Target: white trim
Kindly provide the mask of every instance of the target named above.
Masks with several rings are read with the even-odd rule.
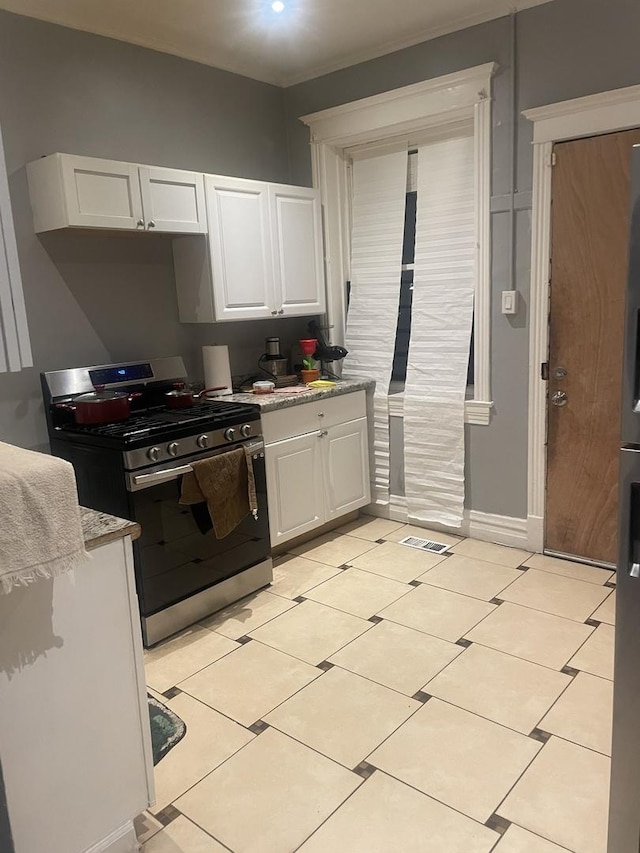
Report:
[[[540,377],[540,364],[548,359],[549,275],[551,225],[552,151],[554,142],[621,130],[640,126],[640,85],[623,88],[523,111],[523,115],[533,122],[534,154],[532,214],[532,240],[530,294],[531,313],[530,318],[528,422],[528,521],[530,550],[542,551],[544,543],[545,507],[547,391],[546,384]]]
[[[85,850],[84,853],[132,853],[141,849],[135,833],[134,825],[132,821],[128,821],[120,827],[101,840]]]
[[[541,364],[547,361],[548,351],[549,280],[552,168],[551,164],[552,142],[534,145],[532,229],[531,278],[530,287],[529,374],[528,435],[528,515],[542,520],[532,532],[532,544],[541,552],[544,542],[544,521],[545,509],[547,384],[541,377]]]
[[[521,114],[534,123],[534,143],[554,142],[631,128],[640,127],[640,84],[621,89],[604,92],[575,99],[526,110]]]
[[[327,324],[332,329],[329,336],[332,344],[344,345],[345,307],[345,284],[349,269],[348,177],[347,164],[354,146],[413,140],[428,131],[463,121],[473,120],[477,205],[478,274],[475,297],[474,340],[474,400],[465,402],[465,423],[488,426],[493,406],[490,389],[491,212],[491,163],[491,79],[498,67],[495,62],[482,65],[300,117],[311,129],[313,185],[321,191],[325,241],[327,288]]]
[[[409,518],[406,506],[406,498],[392,494],[389,505],[383,506],[372,504],[360,511],[366,514],[411,524],[414,526],[447,533],[452,533],[462,536],[533,551],[529,544],[528,519],[504,516],[465,509],[462,523],[459,528],[453,528],[435,523],[426,523]]]
[[[428,80],[300,117],[301,121],[311,127],[311,142],[321,142],[343,148],[359,143],[363,134],[369,135],[371,142],[398,135],[405,126],[414,129],[425,127],[428,118],[437,116],[440,124],[444,115],[451,114],[462,117],[465,112],[471,114],[482,93],[488,96],[492,76],[497,69],[497,63],[488,63],[483,65]]]

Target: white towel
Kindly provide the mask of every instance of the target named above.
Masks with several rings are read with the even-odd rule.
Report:
[[[7,593],[14,587],[31,583],[42,577],[49,578],[71,569],[88,556],[85,551],[74,471],[71,464],[61,459],[0,442],[0,591]]]

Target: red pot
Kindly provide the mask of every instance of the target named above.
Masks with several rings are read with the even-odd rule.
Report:
[[[195,394],[182,383],[177,383],[172,391],[166,392],[164,396],[165,402],[168,408],[174,409],[187,408],[192,406],[199,402],[201,397],[210,392],[223,390],[227,390],[227,386],[217,386],[205,389],[197,394]]]
[[[131,394],[121,391],[106,391],[98,385],[95,392],[80,395],[74,399],[73,403],[60,403],[58,407],[73,411],[76,424],[84,425],[100,425],[125,420],[130,416],[130,401],[141,394]]]

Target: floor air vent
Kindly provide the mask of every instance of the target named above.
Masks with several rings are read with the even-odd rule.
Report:
[[[420,538],[413,536],[409,536],[402,539],[399,544],[425,551],[438,554],[445,552],[450,547],[446,544],[432,541],[432,540]]]

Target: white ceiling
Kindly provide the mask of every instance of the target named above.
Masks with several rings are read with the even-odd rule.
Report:
[[[286,8],[279,16],[271,10],[271,0],[0,0],[0,8],[154,49],[278,85],[287,86],[459,29],[508,14],[514,10],[538,5],[550,0],[284,0]]]

